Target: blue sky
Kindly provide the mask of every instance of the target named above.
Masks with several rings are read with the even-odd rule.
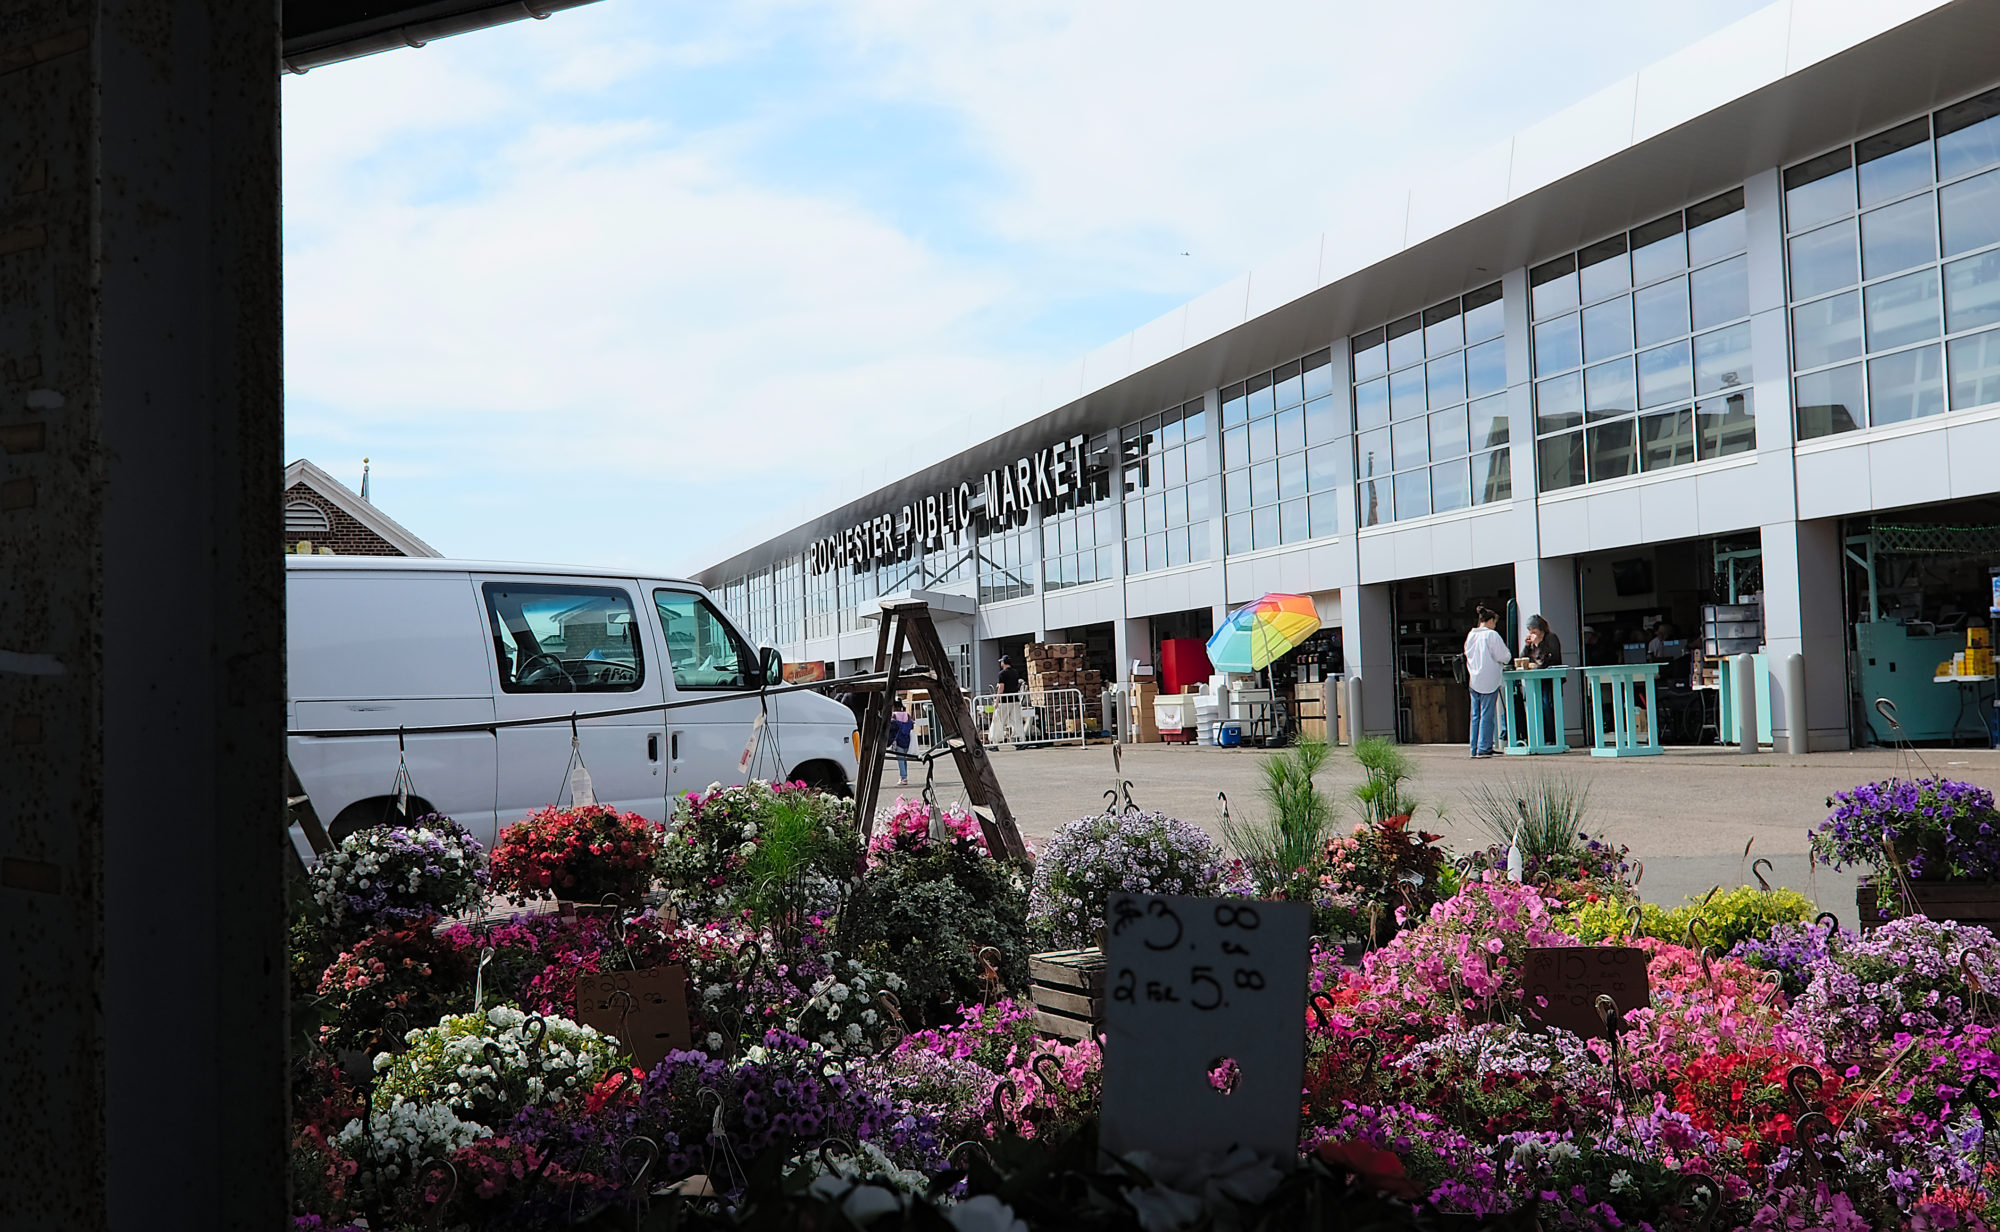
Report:
[[[1608,5],[1596,0],[1383,4],[1007,3],[605,0],[593,6],[285,79],[287,458],[308,457],[352,485],[370,456],[376,504],[447,555],[690,572],[828,505],[831,477],[984,405],[1319,232],[1342,203],[1450,164],[1760,7],[1758,0],[1689,0],[1673,6]]]

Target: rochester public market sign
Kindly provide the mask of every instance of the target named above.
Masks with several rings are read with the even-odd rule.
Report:
[[[1096,499],[1085,453],[1088,437],[1079,434],[987,472],[977,498],[970,479],[813,543],[805,553],[808,572],[816,575],[839,567],[858,571],[880,564],[904,560],[917,548],[929,549],[946,538],[960,536],[974,528],[976,516],[982,531],[1014,524],[1036,506],[1051,507],[1074,496],[1077,504]]]

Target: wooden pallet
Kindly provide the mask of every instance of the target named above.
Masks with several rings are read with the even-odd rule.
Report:
[[[1030,956],[1031,995],[1036,1006],[1036,1029],[1046,1034],[1072,1040],[1086,1039],[1102,1030],[1105,959],[1098,948],[1050,951]]]

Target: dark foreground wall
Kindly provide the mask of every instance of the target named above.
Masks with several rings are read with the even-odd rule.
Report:
[[[277,4],[271,0],[7,0],[0,2],[0,1039],[0,1228],[275,1228],[283,1223],[282,742],[282,557],[268,544],[282,470]]]

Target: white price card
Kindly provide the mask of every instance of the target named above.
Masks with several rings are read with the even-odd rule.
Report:
[[[1242,1146],[1286,1168],[1296,1159],[1304,1061],[1310,907],[1304,903],[1114,894],[1107,905],[1104,1071],[1100,1141],[1113,1155],[1146,1149],[1162,1160],[1189,1161]]]

